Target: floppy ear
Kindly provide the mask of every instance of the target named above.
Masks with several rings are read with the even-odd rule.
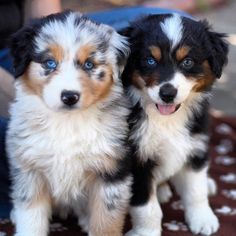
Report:
[[[14,34],[12,36],[10,40],[10,44],[11,54],[13,58],[14,72],[14,74],[16,78],[22,75],[25,71],[29,64],[32,59],[31,57],[33,53],[33,37],[34,39],[36,33],[34,27],[32,26],[25,26]]]
[[[122,73],[127,60],[130,53],[130,50],[128,41],[126,37],[121,35],[115,31],[114,30],[112,37],[112,45],[115,50],[115,51],[117,58],[117,62],[119,67],[119,71],[120,75]]]
[[[130,38],[134,30],[135,29],[131,26],[129,26],[127,27],[122,29],[118,31],[118,33],[129,38]]]
[[[209,25],[206,21],[204,22],[203,22],[206,28],[208,37],[207,43],[208,41],[207,50],[209,47],[209,55],[210,53],[208,60],[212,70],[216,77],[216,78],[220,78],[222,73],[223,67],[227,64],[228,58],[228,44],[225,40],[226,34],[214,32],[210,29]]]
[[[122,75],[122,82],[125,87],[129,86],[132,82],[132,75],[134,70],[135,64],[135,59],[139,58],[137,57],[136,56],[136,52],[139,52],[140,50],[139,42],[142,36],[142,34],[140,30],[135,26],[131,25],[119,31],[120,34],[126,37],[128,41],[130,46],[130,50],[131,54],[127,61],[127,62],[126,66]]]
[[[132,41],[132,45],[133,43],[134,45],[137,40],[137,37],[140,36],[141,36],[141,32],[140,31],[136,25],[135,26],[131,26],[131,25],[127,27],[118,31],[118,33],[126,37],[131,44]]]

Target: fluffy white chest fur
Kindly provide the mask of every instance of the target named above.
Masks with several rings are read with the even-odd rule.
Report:
[[[86,193],[86,184],[90,177],[89,172],[103,171],[108,170],[113,163],[110,157],[115,157],[114,153],[119,144],[116,143],[113,137],[123,136],[116,127],[122,127],[122,120],[117,120],[117,125],[110,113],[101,114],[95,108],[83,113],[72,111],[58,113],[52,112],[43,105],[39,98],[34,96],[30,97],[21,98],[21,99],[11,106],[11,113],[14,114],[9,129],[8,136],[9,134],[8,142],[11,142],[12,150],[9,150],[10,158],[14,160],[20,168],[30,169],[34,169],[41,172],[46,179],[51,190],[52,197],[57,201],[67,202],[81,194]],[[18,159],[13,158],[17,155]]]
[[[153,160],[157,163],[157,167],[153,173],[158,183],[160,183],[166,180],[178,172],[183,166],[187,161],[188,156],[196,149],[205,149],[206,147],[204,142],[206,137],[197,137],[191,136],[188,127],[186,127],[188,116],[184,108],[183,108],[174,114],[168,117],[160,115],[157,111],[157,109],[154,104],[149,104],[146,108],[146,112],[147,116],[145,120],[140,127],[137,133],[139,137],[139,150],[141,158],[149,158]]]

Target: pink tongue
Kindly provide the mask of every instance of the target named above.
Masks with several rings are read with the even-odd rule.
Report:
[[[173,111],[174,113],[176,109],[176,105],[161,105],[157,104],[158,109],[162,115],[169,115],[173,113]]]

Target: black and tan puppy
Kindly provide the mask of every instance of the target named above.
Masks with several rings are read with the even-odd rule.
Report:
[[[175,14],[150,15],[130,24],[122,33],[130,38],[131,53],[123,75],[123,82],[133,106],[133,111],[129,119],[131,132],[130,139],[133,150],[133,160],[134,164],[133,171],[134,178],[133,189],[133,196],[131,202],[131,212],[133,228],[127,235],[132,236],[157,236],[161,234],[161,225],[162,213],[156,197],[156,186],[168,180],[172,182],[181,197],[185,210],[185,218],[192,232],[198,234],[211,235],[219,229],[219,222],[209,205],[207,189],[208,154],[208,144],[209,138],[207,133],[208,105],[211,90],[216,78],[220,77],[227,58],[228,47],[224,39],[225,35],[213,32],[206,22],[200,22]]]

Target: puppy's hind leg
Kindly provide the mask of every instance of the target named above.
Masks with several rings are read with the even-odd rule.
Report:
[[[168,183],[164,183],[158,186],[157,187],[157,197],[159,202],[161,203],[165,203],[169,202],[171,198],[173,195],[170,187]]]
[[[213,212],[209,204],[208,199],[208,186],[207,167],[197,171],[192,169],[190,166],[185,166],[179,173],[172,178],[172,181],[178,193],[181,197],[185,210],[185,218],[192,232],[195,234],[211,235],[217,231],[219,227],[219,222],[217,218]]]
[[[208,194],[209,196],[213,196],[216,195],[217,191],[217,184],[214,179],[208,176],[207,182],[208,188]]]
[[[128,211],[129,202],[131,194],[131,189],[130,191],[131,183],[131,177],[127,176],[126,178],[120,181],[109,182],[102,179],[98,179],[94,184],[89,194],[89,216],[90,214],[89,223],[89,236],[122,236],[122,233],[125,217]]]

